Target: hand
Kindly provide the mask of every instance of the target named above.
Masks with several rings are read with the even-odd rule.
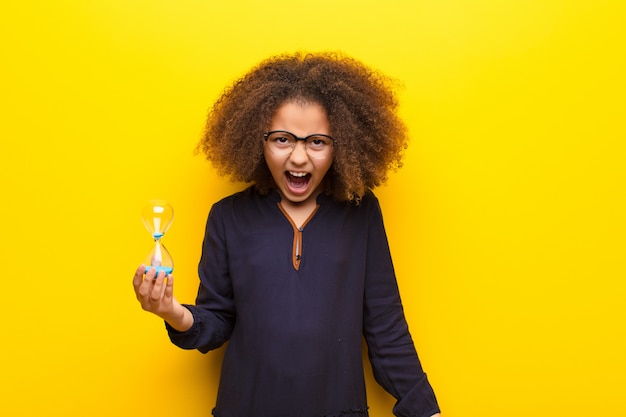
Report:
[[[185,331],[189,329],[193,323],[193,317],[188,309],[182,306],[173,296],[173,275],[165,275],[165,271],[160,271],[155,277],[156,269],[150,268],[146,273],[146,266],[140,265],[136,271],[133,280],[133,286],[138,300],[144,310],[153,313],[166,321],[175,329],[179,331]]]

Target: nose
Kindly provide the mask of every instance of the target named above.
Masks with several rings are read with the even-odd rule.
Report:
[[[290,160],[295,164],[305,164],[308,160],[308,156],[304,142],[297,141],[290,155]]]

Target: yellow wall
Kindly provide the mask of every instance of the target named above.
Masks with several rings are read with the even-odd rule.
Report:
[[[193,302],[197,283],[196,268],[206,213],[213,202],[241,187],[217,176],[201,157],[192,155],[207,109],[226,84],[268,55],[297,50],[342,50],[405,82],[401,108],[414,137],[403,168],[379,190],[406,310],[418,349],[447,417],[624,415],[625,355],[626,152],[625,7],[623,2],[588,0],[318,0],[314,1],[106,0],[8,0],[0,4],[0,129],[2,162],[0,259],[3,266],[0,416],[207,416],[213,403],[221,352],[206,355],[178,350],[169,343],[161,322],[138,308],[131,287],[132,272],[150,248],[150,238],[138,216],[145,201],[158,196],[171,201],[177,216],[165,241],[176,262],[177,292],[180,301]],[[369,380],[372,417],[387,416],[394,401]]]

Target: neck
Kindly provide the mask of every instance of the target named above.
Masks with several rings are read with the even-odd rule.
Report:
[[[321,192],[317,192],[313,195],[302,202],[295,202],[288,200],[281,195],[281,199],[280,204],[285,212],[293,221],[297,227],[301,227],[304,223],[311,215],[315,210],[317,206],[317,197]]]

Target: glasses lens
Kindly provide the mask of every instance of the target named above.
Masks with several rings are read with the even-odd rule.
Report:
[[[278,155],[285,155],[290,153],[293,149],[295,145],[296,141],[296,137],[288,132],[281,132],[271,132],[267,137],[267,144],[271,152],[272,152]]]
[[[332,140],[330,137],[319,135],[315,135],[307,138],[305,143],[307,152],[311,157],[318,158],[324,158],[330,154],[333,145]]]

